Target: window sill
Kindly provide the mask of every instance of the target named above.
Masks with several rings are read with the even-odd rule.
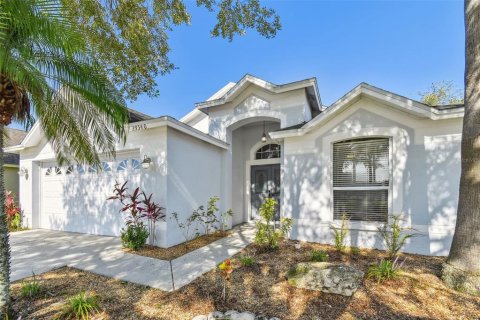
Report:
[[[378,231],[378,228],[384,226],[385,223],[381,222],[363,221],[348,221],[347,224],[347,228],[350,230],[357,230],[374,231]],[[340,220],[334,220],[332,225],[337,228],[341,228],[342,221]]]

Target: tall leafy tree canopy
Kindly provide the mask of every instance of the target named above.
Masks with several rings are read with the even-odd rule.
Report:
[[[155,81],[155,76],[167,74],[175,68],[174,64],[169,58],[169,32],[176,26],[190,24],[191,18],[185,1],[181,0],[62,0],[68,14],[81,29],[90,47],[107,71],[110,77],[127,99],[133,100],[139,95],[145,93],[151,97],[156,97],[159,93]],[[217,21],[211,31],[211,36],[225,38],[230,41],[236,36],[245,34],[248,29],[255,30],[261,35],[267,38],[274,37],[281,28],[279,17],[274,10],[261,5],[259,0],[196,0],[196,5],[204,8],[216,15]]]
[[[428,105],[434,106],[439,105],[460,104],[464,104],[463,93],[460,89],[455,87],[452,81],[433,82],[428,90],[419,93],[422,102]]]

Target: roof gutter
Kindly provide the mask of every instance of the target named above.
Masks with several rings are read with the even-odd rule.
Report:
[[[270,132],[270,136],[274,139],[279,139],[302,136],[311,131],[316,127],[326,122],[344,109],[344,107],[353,103],[363,95],[375,99],[383,101],[391,106],[411,114],[420,119],[442,120],[446,119],[463,117],[464,113],[464,108],[440,110],[433,107],[427,106],[418,102],[369,85],[365,83],[362,83],[356,87],[323,111],[323,112],[300,128],[282,131]]]

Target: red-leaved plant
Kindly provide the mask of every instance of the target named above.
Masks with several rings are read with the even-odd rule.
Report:
[[[132,225],[137,227],[142,225],[145,218],[148,223],[150,242],[152,246],[155,242],[155,224],[160,220],[164,220],[166,215],[163,208],[153,201],[152,200],[153,193],[147,196],[146,193],[141,191],[139,187],[134,189],[133,193],[129,193],[126,186],[129,181],[125,181],[122,185],[117,180],[114,189],[114,195],[108,198],[107,200],[117,200],[121,202],[122,206],[120,210],[121,213],[126,213],[125,222],[127,226]]]
[[[8,226],[10,230],[16,230],[20,228],[21,224],[21,210],[19,206],[15,203],[15,200],[12,192],[7,190],[6,189],[5,196],[5,212],[7,219]]]

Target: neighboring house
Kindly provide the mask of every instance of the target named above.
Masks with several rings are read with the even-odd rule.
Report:
[[[236,225],[256,218],[263,198],[268,197],[279,199],[279,215],[294,218],[294,225],[290,237],[294,239],[321,242],[332,242],[331,224],[338,224],[343,213],[350,219],[348,245],[364,247],[383,247],[376,228],[388,221],[389,215],[403,213],[406,224],[423,234],[410,240],[404,250],[411,252],[434,255],[444,255],[448,253],[455,225],[460,169],[460,147],[463,106],[430,107],[421,103],[363,83],[356,87],[329,107],[322,106],[315,78],[279,85],[246,74],[238,83],[230,83],[178,121],[167,116],[149,119],[138,119],[130,124],[126,143],[117,147],[117,159],[104,159],[102,173],[78,163],[64,168],[56,165],[51,147],[44,137],[39,126],[35,125],[20,145],[8,149],[20,153],[20,165],[30,174],[21,180],[20,201],[29,227],[118,236],[123,225],[118,204],[105,199],[112,193],[115,180],[129,181],[131,187],[139,186],[154,197],[170,213],[176,211],[183,220],[212,196],[220,196],[220,210],[233,209],[232,225]],[[158,224],[157,245],[165,248],[184,241],[174,221],[168,219]],[[152,159],[149,169],[141,168],[144,157]]]
[[[18,174],[19,168],[19,154],[13,153],[8,153],[6,152],[3,154],[4,180],[5,189],[12,192],[16,200],[18,200],[19,188],[19,178]],[[27,134],[26,131],[5,127],[4,130],[4,144],[5,148],[7,148],[18,145],[21,143]]]

